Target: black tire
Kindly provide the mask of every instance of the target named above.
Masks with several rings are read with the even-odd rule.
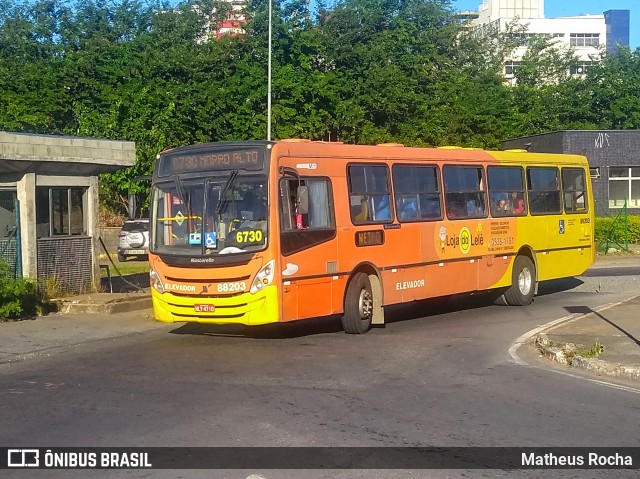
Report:
[[[512,285],[504,293],[503,298],[507,305],[514,306],[523,306],[531,304],[534,297],[536,281],[536,273],[534,264],[529,257],[525,256],[519,255],[514,262],[512,280]]]
[[[342,319],[342,323],[344,331],[349,334],[363,334],[369,331],[372,321],[374,300],[370,281],[367,274],[360,272],[354,275],[348,285],[345,297],[344,312]]]
[[[125,262],[127,257],[121,253],[118,253],[118,261],[121,262]]]

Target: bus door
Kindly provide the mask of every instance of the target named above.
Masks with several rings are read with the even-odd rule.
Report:
[[[335,219],[331,183],[328,177],[316,176],[300,176],[294,168],[282,167],[278,186],[279,198],[281,266],[282,276],[282,320],[287,321],[332,314],[341,310],[341,299],[337,305],[337,292],[340,288],[334,288],[333,284],[337,279],[337,249]]]

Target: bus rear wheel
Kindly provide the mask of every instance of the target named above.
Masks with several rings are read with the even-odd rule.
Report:
[[[374,299],[371,284],[367,274],[360,272],[354,275],[348,285],[345,297],[344,312],[342,319],[342,323],[344,331],[349,334],[365,334],[371,327],[374,308]]]
[[[512,284],[505,292],[503,296],[504,301],[507,305],[516,306],[522,306],[531,304],[535,292],[536,274],[534,265],[529,257],[520,255],[516,258],[513,269]]]

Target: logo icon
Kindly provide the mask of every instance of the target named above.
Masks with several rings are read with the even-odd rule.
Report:
[[[471,237],[470,232],[467,227],[463,227],[460,232],[460,246],[459,244],[460,249],[463,254],[467,254],[469,251],[471,244]]]
[[[560,221],[559,219],[559,234],[564,234],[565,232],[565,222],[562,218]]]
[[[29,467],[39,467],[39,449],[8,449],[7,454],[7,463],[8,467],[14,467],[18,468]]]
[[[216,248],[217,246],[217,236],[215,232],[206,232],[205,235],[205,244],[206,248]]]

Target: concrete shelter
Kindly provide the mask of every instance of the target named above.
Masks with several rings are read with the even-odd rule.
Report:
[[[0,258],[13,267],[14,275],[36,279],[41,289],[46,287],[48,282],[53,281],[62,289],[74,292],[87,291],[98,284],[100,274],[99,259],[100,248],[99,239],[98,175],[135,165],[135,143],[100,139],[15,133],[0,131]]]

